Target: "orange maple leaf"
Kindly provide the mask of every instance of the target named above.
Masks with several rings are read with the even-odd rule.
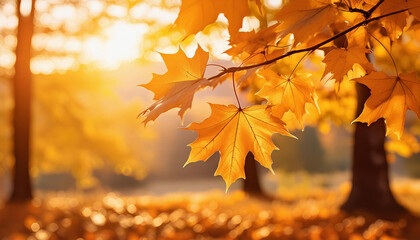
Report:
[[[355,8],[360,8],[364,1],[365,0],[351,0],[349,1],[350,3],[350,7]]]
[[[407,3],[407,7],[412,15],[414,15],[419,21],[420,19],[420,1],[416,0],[405,0]]]
[[[420,80],[417,78],[415,73],[407,74],[399,74],[399,76],[389,76],[382,72],[372,72],[364,77],[356,79],[355,80],[371,89],[371,95],[367,100],[364,106],[363,112],[352,122],[365,122],[369,125],[380,118],[384,118],[386,122],[387,128],[386,134],[393,133],[400,139],[401,136],[404,129],[405,116],[407,109],[414,111],[420,119]]]
[[[223,13],[228,20],[229,24],[228,29],[232,39],[237,34],[242,26],[242,19],[249,14],[248,0],[182,0],[180,11],[178,17],[175,22],[175,25],[186,31],[186,35],[195,34],[203,29],[208,25],[215,22],[219,14]]]
[[[407,24],[408,11],[396,14],[383,18],[379,20],[386,30],[388,34],[387,34],[391,39],[393,41],[399,38],[399,37],[403,32],[404,28]],[[373,16],[377,16],[384,15],[394,12],[406,9],[408,9],[407,0],[386,0],[380,4],[378,8],[374,13]]]
[[[366,46],[369,40],[369,36],[366,27],[359,27],[352,31],[347,34],[348,48],[357,47]],[[354,22],[359,23],[358,19],[357,18]]]
[[[210,86],[215,82],[213,81],[209,81],[203,77],[206,67],[207,62],[209,57],[209,53],[205,52],[199,45],[193,58],[188,58],[183,51],[179,50],[176,54],[161,54],[168,70],[165,74],[161,75],[157,74],[153,74],[153,79],[148,83],[141,86],[155,93],[154,98],[155,102],[140,114],[146,116],[144,123],[155,120],[159,115],[173,108],[180,107],[179,114],[182,120],[185,113],[191,106],[195,92],[205,87]]]
[[[319,0],[315,1],[311,0],[293,0],[295,1],[290,1],[284,5],[284,7],[277,12],[276,17],[281,23],[276,30],[279,34],[279,38],[282,38],[291,33],[294,33],[295,44],[300,43],[317,33],[322,31],[326,27],[333,22],[337,15],[337,7],[328,0]]]
[[[268,100],[270,104],[277,105],[281,105],[281,108],[275,107],[276,110],[282,109],[279,111],[273,111],[273,115],[281,119],[283,113],[290,110],[295,114],[296,118],[303,129],[303,117],[306,112],[305,106],[306,102],[312,104],[317,107],[315,88],[313,83],[310,78],[310,74],[295,74],[291,77],[281,76],[271,70],[266,70],[258,73],[268,80],[261,90],[256,94]]]
[[[264,52],[264,51],[270,43],[275,46],[274,41],[275,43],[277,33],[274,32],[274,28],[278,25],[274,25],[257,32],[253,31],[249,32],[239,32],[234,40],[229,41],[232,48],[224,51],[231,56],[235,56],[239,55],[244,52],[248,53],[250,55],[260,52]],[[285,51],[283,49],[279,49],[282,53]],[[278,48],[274,49],[278,51]]]
[[[292,136],[285,127],[285,123],[279,119],[270,115],[270,112],[266,105],[258,105],[249,107],[242,109],[232,105],[227,106],[215,104],[210,104],[212,113],[210,117],[200,123],[193,123],[185,129],[198,131],[198,138],[188,146],[192,147],[188,160],[185,165],[192,162],[205,161],[216,151],[220,151],[221,158],[217,169],[215,175],[221,175],[225,181],[228,189],[231,184],[239,178],[245,178],[245,173],[244,168],[246,155],[250,150],[254,155],[256,160],[263,166],[273,171],[271,165],[272,165],[271,154],[273,150],[277,149],[271,139],[271,135],[275,133],[280,133],[288,136]]]
[[[338,84],[338,90],[339,88],[339,84],[343,81],[343,77],[346,76],[349,71],[352,70],[354,64],[358,63],[366,70],[372,70],[373,68],[372,64],[368,60],[365,55],[370,51],[363,47],[352,47],[347,49],[342,48],[338,49],[334,49],[329,52],[328,53],[323,60],[326,65],[324,72],[323,77],[329,73],[333,74],[334,78]]]

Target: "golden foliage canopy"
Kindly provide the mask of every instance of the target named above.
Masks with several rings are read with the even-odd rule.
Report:
[[[347,119],[353,114],[354,96],[353,84],[357,82],[365,85],[372,91],[362,113],[355,121],[371,123],[381,118],[385,118],[388,131],[400,137],[404,129],[406,109],[414,111],[419,118],[420,79],[414,74],[399,73],[391,52],[392,43],[400,41],[408,31],[415,31],[419,37],[420,0],[288,0],[278,9],[272,9],[258,1],[232,1],[183,0],[178,17],[175,22],[175,28],[183,29],[185,37],[198,32],[215,21],[220,14],[224,14],[228,21],[229,43],[231,49],[225,51],[237,65],[233,67],[220,66],[219,74],[203,78],[208,56],[199,46],[194,58],[188,58],[181,52],[171,55],[162,55],[169,72],[163,75],[155,75],[150,83],[143,86],[155,93],[155,103],[143,112],[146,116],[146,122],[156,119],[160,114],[174,107],[180,108],[181,119],[191,105],[194,93],[208,86],[214,87],[220,82],[231,78],[238,106],[211,104],[211,116],[201,123],[193,123],[185,129],[198,131],[198,139],[190,145],[192,149],[187,163],[206,160],[216,151],[221,151],[221,159],[216,174],[223,177],[228,187],[238,178],[245,178],[244,167],[245,157],[250,150],[260,164],[271,169],[271,153],[275,148],[270,138],[275,133],[291,136],[285,126],[295,127],[295,120],[303,127],[306,119],[312,116],[334,115]],[[385,73],[367,59],[367,54],[374,54],[382,49],[386,51],[395,65],[395,74]],[[259,96],[263,104],[243,108],[236,93],[246,86]],[[240,30],[244,17],[249,15],[259,21],[259,26],[250,31]],[[332,79],[342,88],[339,92],[334,90]],[[329,80],[321,82],[322,77],[331,75]],[[306,122],[318,122],[312,119]],[[293,58],[300,55],[300,59]]]

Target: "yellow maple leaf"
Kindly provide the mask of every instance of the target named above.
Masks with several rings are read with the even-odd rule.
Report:
[[[373,69],[373,67],[366,57],[366,53],[370,51],[363,47],[353,47],[346,49],[342,48],[338,49],[334,49],[329,52],[328,53],[323,60],[326,65],[323,76],[324,78],[326,74],[331,73],[333,74],[334,78],[338,84],[339,89],[339,84],[343,81],[343,77],[346,76],[349,71],[352,70],[354,64],[359,63],[365,70],[369,69]]]
[[[281,23],[276,30],[279,34],[278,38],[282,38],[291,33],[294,33],[295,44],[300,43],[317,33],[321,32],[326,27],[333,22],[337,15],[337,10],[335,5],[328,0],[293,0],[295,1],[290,1],[284,5],[284,7],[277,12],[276,17]]]
[[[276,133],[280,133],[288,136],[292,136],[285,127],[285,123],[279,119],[270,115],[270,112],[266,105],[258,105],[249,107],[242,109],[232,105],[227,106],[215,104],[210,104],[212,113],[210,117],[200,123],[193,123],[185,129],[198,131],[198,138],[188,146],[192,147],[188,160],[185,165],[192,162],[205,161],[216,151],[220,151],[221,158],[217,169],[215,175],[221,175],[225,181],[228,189],[231,184],[239,178],[245,178],[245,173],[244,168],[246,155],[250,151],[254,154],[255,160],[265,167],[272,171],[272,166],[271,154],[273,150],[277,149],[271,139],[272,134]]]
[[[266,79],[267,79],[267,83],[263,87],[257,94],[259,96],[268,100],[270,104],[277,105],[281,105],[281,108],[275,107],[274,116],[281,118],[283,113],[289,111],[289,110],[295,114],[296,118],[303,129],[303,115],[306,113],[305,104],[309,103],[317,106],[315,99],[316,97],[315,88],[313,83],[310,78],[310,74],[295,74],[291,77],[281,76],[271,70],[266,70],[258,73]],[[281,109],[281,111],[277,110]]]
[[[173,108],[180,107],[179,114],[182,120],[185,113],[191,106],[195,92],[205,87],[212,85],[215,81],[209,81],[203,77],[206,67],[207,62],[209,57],[209,53],[205,52],[199,45],[193,58],[188,58],[183,51],[179,50],[176,54],[161,54],[168,70],[164,75],[153,74],[153,79],[148,83],[141,86],[155,93],[154,98],[155,102],[140,114],[146,116],[144,123],[155,120],[159,115]]]
[[[382,72],[372,72],[364,77],[356,79],[355,80],[371,89],[371,95],[367,100],[364,106],[363,112],[352,122],[365,122],[369,125],[380,118],[384,118],[386,122],[387,130],[386,134],[393,133],[399,138],[400,138],[404,129],[405,117],[407,109],[414,111],[420,119],[420,80],[417,78],[415,73],[407,74],[399,74],[399,76],[389,76]]]
[[[178,17],[175,22],[175,25],[186,31],[186,35],[195,34],[203,29],[208,25],[215,22],[219,14],[223,13],[228,20],[229,24],[228,29],[232,39],[237,34],[242,26],[242,19],[249,14],[248,0],[182,0],[180,11]]]

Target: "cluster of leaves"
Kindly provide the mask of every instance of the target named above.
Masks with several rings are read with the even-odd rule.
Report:
[[[225,52],[239,65],[228,68],[222,66],[219,74],[206,77],[205,72],[209,56],[199,45],[194,57],[188,58],[183,51],[173,54],[161,54],[168,70],[164,75],[154,74],[151,82],[142,86],[154,92],[155,103],[141,113],[145,117],[145,123],[155,120],[159,115],[173,108],[180,108],[179,113],[181,119],[190,107],[195,93],[203,88],[210,87],[214,88],[223,81],[231,79],[238,106],[210,104],[212,112],[209,118],[200,123],[194,123],[185,129],[198,131],[198,139],[190,145],[192,149],[187,163],[207,160],[215,151],[220,151],[221,159],[216,174],[222,176],[228,187],[238,178],[245,178],[244,166],[246,154],[251,151],[259,163],[271,170],[271,152],[276,149],[271,139],[272,134],[277,133],[294,137],[287,131],[287,126],[296,122],[303,128],[303,120],[310,107],[319,111],[317,90],[320,80],[297,68],[302,61],[316,54],[322,54],[325,65],[323,76],[328,80],[335,79],[335,93],[339,96],[341,87],[351,79],[368,87],[371,91],[371,95],[366,102],[362,113],[354,121],[370,124],[381,118],[385,119],[387,127],[387,135],[392,134],[400,138],[404,130],[405,116],[408,109],[414,111],[420,118],[420,82],[415,73],[400,73],[394,59],[395,73],[391,75],[376,69],[370,62],[367,56],[373,51],[374,42],[378,42],[388,52],[392,42],[400,38],[404,32],[418,27],[420,18],[420,2],[415,0],[302,0],[288,1],[279,9],[268,9],[258,0],[235,0],[223,1],[183,0],[175,26],[183,31],[186,36],[196,33],[215,21],[221,13],[228,19],[229,43],[231,48]],[[264,82],[256,94],[265,100],[265,104],[242,108],[236,92],[243,83],[256,81]],[[244,17],[250,15],[262,20],[259,28],[248,32],[240,31]],[[294,56],[303,55],[295,64],[295,68],[285,76],[281,69],[281,60]],[[292,114],[293,118],[284,116]]]

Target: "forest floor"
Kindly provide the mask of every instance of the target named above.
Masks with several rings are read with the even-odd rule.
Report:
[[[348,183],[334,190],[328,190],[324,188],[311,188],[310,190],[301,188],[285,189],[272,200],[249,197],[241,191],[225,193],[219,190],[196,193],[175,193],[158,196],[123,196],[113,193],[78,196],[67,193],[44,193],[30,203],[4,205],[0,207],[0,239],[27,240],[66,239],[103,239],[178,239],[332,239],[380,239],[384,240],[397,239],[420,239],[420,220],[412,215],[393,220],[383,220],[367,214],[351,215],[339,211],[339,206],[344,200],[349,190]],[[415,215],[420,216],[420,186],[418,182],[403,181],[392,187],[398,200]]]

